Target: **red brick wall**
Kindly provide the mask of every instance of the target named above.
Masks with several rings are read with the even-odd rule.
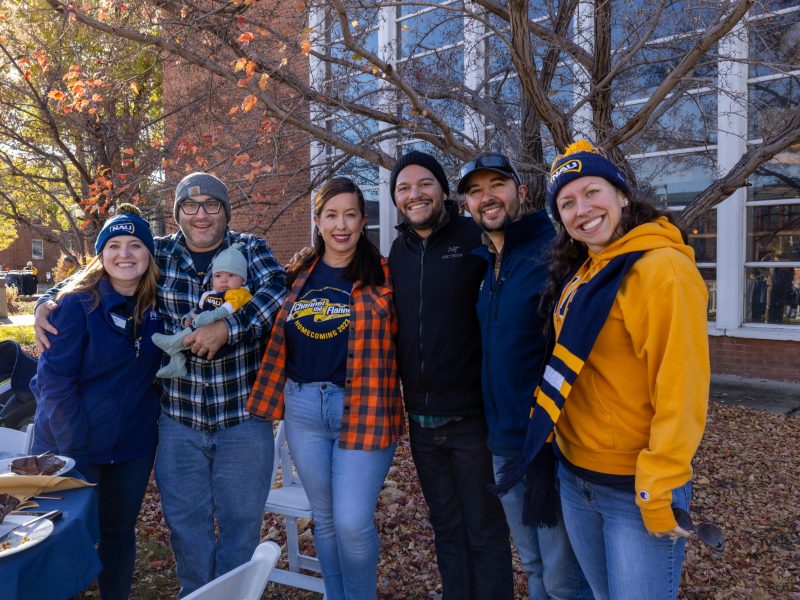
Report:
[[[170,187],[191,171],[208,171],[221,178],[228,186],[232,207],[231,230],[255,234],[267,240],[280,263],[285,264],[296,251],[310,243],[309,165],[311,156],[309,136],[275,119],[265,120],[263,108],[259,103],[248,114],[239,109],[246,91],[199,68],[180,61],[168,61],[165,65],[163,88],[165,110],[182,106],[187,98],[203,97],[204,101],[192,107],[191,112],[177,111],[166,119],[166,137],[168,141],[168,154],[166,162],[167,182]],[[241,27],[255,30],[259,17],[269,20],[271,26],[284,28],[287,35],[301,30],[306,24],[302,2],[294,0],[297,5],[292,11],[290,3],[280,3],[280,14],[272,14],[279,6],[266,3],[249,12],[247,24]],[[279,84],[277,76],[269,81],[268,93],[296,117],[308,117],[308,106]],[[249,47],[249,51],[280,57],[279,43],[258,34]],[[308,60],[299,53],[287,55],[290,61],[286,68],[300,81],[308,81]],[[247,175],[255,165],[263,165],[266,170],[255,181]],[[199,145],[193,152],[181,153],[179,143]],[[164,213],[172,215],[172,197],[164,198]],[[203,39],[199,34],[196,39],[186,38],[181,43],[189,45],[201,43]],[[175,231],[175,223],[169,217],[166,221],[168,231]],[[236,56],[230,55],[231,71]],[[229,51],[218,47],[223,56]],[[210,145],[204,141],[214,139]]]
[[[712,373],[734,375],[743,377],[800,383],[800,341],[781,341],[720,336],[709,336]]]

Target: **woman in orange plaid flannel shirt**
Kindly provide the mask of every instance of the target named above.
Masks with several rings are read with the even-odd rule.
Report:
[[[289,447],[313,511],[315,521],[314,538],[329,600],[375,600],[379,542],[374,520],[375,503],[390,465],[402,427],[402,410],[394,341],[396,320],[387,262],[365,235],[367,218],[363,193],[350,179],[338,177],[325,182],[314,199],[315,252],[289,268],[288,280],[291,291],[278,315],[247,407],[251,413],[269,419],[284,419]]]

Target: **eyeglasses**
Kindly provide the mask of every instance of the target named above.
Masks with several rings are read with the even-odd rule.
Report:
[[[678,526],[687,531],[692,532],[704,543],[717,552],[721,552],[724,550],[725,540],[722,530],[717,526],[709,522],[702,522],[695,525],[688,511],[682,509],[678,507],[672,506],[673,514],[677,522]]]
[[[518,184],[522,182],[516,169],[511,163],[507,157],[501,154],[496,154],[492,153],[479,156],[463,165],[460,170],[460,176],[462,179],[474,171],[482,168],[497,169],[507,172],[516,180]]]
[[[191,200],[185,200],[180,203],[180,207],[186,215],[196,215],[202,206],[207,215],[214,215],[219,213],[223,204],[220,200],[211,200],[203,202],[199,202]]]

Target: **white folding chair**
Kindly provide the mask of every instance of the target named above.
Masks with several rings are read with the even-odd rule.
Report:
[[[34,424],[31,423],[27,425],[25,432],[24,450],[24,454],[28,455],[31,454],[34,440]]]
[[[27,443],[27,433],[15,429],[0,427],[0,455],[9,457],[27,454],[29,450]]]
[[[250,561],[213,580],[185,597],[184,600],[260,600],[267,583],[280,554],[280,548],[275,542],[264,542],[257,547]]]
[[[300,553],[298,526],[298,519],[312,519],[312,512],[303,485],[294,468],[287,443],[283,420],[278,425],[275,441],[275,455],[270,492],[265,507],[265,511],[283,516],[286,530],[288,570],[274,569],[269,581],[293,587],[309,590],[325,594],[324,582],[320,577],[304,574],[301,569],[317,573],[321,572],[318,558]],[[278,468],[281,473],[282,486],[276,488],[275,484]]]

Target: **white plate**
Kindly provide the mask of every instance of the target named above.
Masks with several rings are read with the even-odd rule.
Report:
[[[7,542],[12,546],[6,549],[0,549],[0,558],[18,553],[36,545],[48,537],[54,531],[54,523],[48,519],[46,519],[34,525],[31,529],[27,531],[24,538],[13,534]],[[0,535],[4,534],[12,528],[36,518],[29,515],[7,515],[0,527]],[[6,544],[0,544],[1,548]]]
[[[75,460],[69,457],[58,455],[56,457],[66,462],[64,466],[56,472],[51,475],[53,476],[60,476],[68,472],[74,468],[75,464]],[[20,458],[25,458],[25,456],[5,459],[0,460],[0,474],[4,475],[11,474],[11,461]]]

